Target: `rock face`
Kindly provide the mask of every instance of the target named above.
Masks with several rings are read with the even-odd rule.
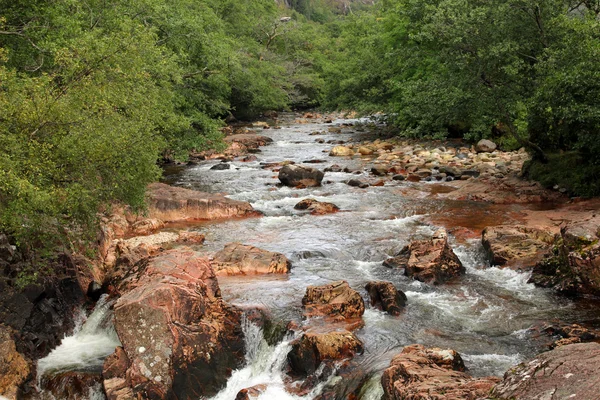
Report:
[[[339,208],[335,204],[327,202],[320,202],[315,199],[309,198],[301,201],[294,206],[294,209],[301,210],[309,210],[312,215],[322,215],[334,213],[339,211]]]
[[[266,274],[280,274],[289,273],[291,266],[291,262],[283,254],[267,251],[251,246],[238,243],[230,243],[222,250],[216,253],[212,261],[212,265],[217,275],[243,275]]]
[[[337,281],[330,284],[319,286],[311,286],[307,287],[306,293],[302,300],[304,311],[304,315],[308,317],[319,316],[325,316],[344,319],[349,318],[359,317],[363,315],[365,310],[364,302],[360,294],[351,288],[346,281]]]
[[[282,184],[292,187],[309,187],[320,186],[324,176],[324,173],[314,168],[304,166],[292,165],[286,165],[279,170],[278,178]]]
[[[321,333],[307,332],[298,339],[292,342],[292,348],[287,357],[291,370],[291,374],[297,376],[307,376],[314,373],[323,362],[347,359],[353,357],[355,354],[363,352],[363,344],[355,335],[347,331],[333,331],[335,332]]]
[[[406,246],[396,257],[386,260],[383,265],[394,268],[404,268],[404,274],[422,282],[435,285],[443,283],[455,277],[465,273],[465,268],[449,245],[446,231],[443,229],[438,229],[430,240],[415,241]]]
[[[166,222],[198,220],[210,220],[227,218],[257,216],[261,214],[252,208],[251,204],[241,201],[231,200],[219,194],[211,194],[182,188],[174,187],[160,183],[154,183],[148,186],[148,191],[147,198],[150,216],[152,218],[156,218]]]
[[[589,400],[597,399],[600,392],[600,375],[598,371],[600,363],[600,343],[583,343],[563,346],[537,356],[534,360],[523,363],[509,370],[504,376],[504,380],[493,389],[492,397],[499,400],[522,399],[568,399],[572,398]]]
[[[452,349],[426,348],[421,345],[412,345],[404,348],[402,352],[393,359],[389,368],[385,370],[381,380],[384,391],[383,400],[426,399],[463,400],[471,400],[486,398],[490,390],[499,380],[493,377],[483,378],[474,378],[463,372],[465,368],[460,355]]]
[[[401,312],[407,301],[406,295],[401,291],[396,289],[394,285],[390,282],[378,281],[368,282],[365,288],[369,294],[371,301],[371,305],[392,315],[400,315]]]
[[[493,142],[491,141],[486,139],[482,139],[477,143],[476,147],[476,151],[479,153],[485,153],[492,152],[497,149],[497,145]]]
[[[114,306],[115,326],[129,364],[124,381],[105,380],[105,387],[109,398],[119,398],[117,394],[131,390],[134,396],[157,399],[175,398],[182,399],[194,399],[214,395],[226,382],[231,370],[240,366],[244,359],[244,341],[240,323],[241,311],[228,305],[222,300],[217,280],[208,260],[196,252],[188,249],[175,249],[138,263],[118,286],[118,291],[123,294]],[[123,356],[114,356],[120,360]]]
[[[11,329],[5,325],[0,324],[0,395],[12,400],[17,398],[18,388],[28,377],[30,373],[29,365],[26,359],[17,351],[15,343],[12,336]]]
[[[544,253],[549,250],[554,238],[552,234],[548,234],[545,230],[519,226],[500,225],[502,226],[489,227],[485,228],[482,234],[482,243],[489,255],[492,264],[497,266],[520,267],[527,267],[532,266],[541,259]]]
[[[600,295],[600,237],[599,230],[600,224],[598,218],[594,217],[590,220],[567,224],[561,227],[560,235],[556,239],[552,252],[546,258],[535,265],[530,281],[539,286],[553,288],[559,292],[570,295]]]

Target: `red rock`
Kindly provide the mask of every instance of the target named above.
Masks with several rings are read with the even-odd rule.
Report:
[[[404,248],[396,257],[386,260],[383,265],[393,268],[404,268],[404,274],[422,282],[437,285],[445,282],[455,277],[465,273],[465,268],[449,245],[446,231],[443,229],[438,229],[430,240],[414,241]]]
[[[260,385],[256,385],[249,388],[247,388],[240,390],[236,396],[235,400],[249,400],[258,398],[261,394],[265,392],[267,388],[267,385],[261,384]]]
[[[29,364],[24,356],[16,350],[16,345],[12,335],[12,329],[0,323],[0,395],[5,396],[10,399],[16,399],[19,386],[24,383],[30,373],[30,368]]]
[[[212,261],[213,268],[218,276],[229,275],[277,274],[282,274],[289,273],[291,268],[291,262],[281,253],[272,252],[255,247],[238,243],[228,243],[224,249],[216,253]]]
[[[236,134],[227,136],[223,139],[227,143],[239,143],[251,149],[255,149],[261,146],[264,146],[273,142],[273,140],[269,137],[260,135],[243,133],[241,134]]]
[[[337,281],[330,284],[319,286],[311,286],[307,287],[306,293],[302,300],[304,311],[304,315],[308,317],[319,316],[325,316],[344,319],[363,316],[365,309],[364,301],[359,293],[349,287],[347,281]]]
[[[228,218],[257,216],[261,214],[252,208],[249,203],[229,199],[220,194],[211,194],[188,189],[175,187],[160,183],[154,183],[148,186],[147,198],[150,217],[158,219],[167,222],[201,220],[211,220]]]
[[[301,201],[294,206],[294,209],[301,210],[309,210],[312,215],[321,215],[333,213],[338,212],[339,208],[335,204],[327,202],[320,202],[315,199],[309,198]]]
[[[540,354],[532,360],[511,368],[505,375],[503,381],[494,388],[491,394],[492,398],[500,400],[523,399],[569,399],[596,400],[600,391],[600,374],[598,370],[600,363],[600,343],[582,343],[558,347],[551,351]]]
[[[291,343],[292,347],[287,356],[288,362],[290,366],[292,375],[304,377],[314,373],[323,362],[327,362],[352,358],[355,354],[363,352],[363,344],[355,335],[347,331],[333,331],[335,332],[319,333],[309,332],[305,333],[298,339]]]
[[[401,291],[397,290],[391,282],[375,281],[368,283],[365,288],[370,295],[371,305],[392,315],[400,315],[401,312],[406,303],[406,295]]]
[[[232,370],[242,365],[244,358],[244,345],[241,327],[241,311],[228,305],[222,300],[217,280],[208,260],[199,253],[188,249],[175,249],[138,263],[118,286],[118,290],[123,294],[115,304],[115,327],[130,363],[125,381],[110,379],[108,385],[114,385],[113,391],[121,393],[129,388],[134,394],[159,399],[175,397],[182,400],[214,395],[225,383]]]
[[[385,370],[381,380],[384,391],[383,400],[419,399],[470,400],[485,398],[491,389],[500,379],[492,377],[482,378],[474,378],[463,372],[465,367],[459,354],[452,349],[427,348],[421,345],[406,346],[400,354],[394,357],[389,368]]]
[[[48,379],[44,379],[41,384],[45,391],[51,393],[54,398],[64,400],[76,400],[88,398],[90,389],[101,382],[101,378],[99,374],[93,373],[79,372],[69,371],[52,376]]]

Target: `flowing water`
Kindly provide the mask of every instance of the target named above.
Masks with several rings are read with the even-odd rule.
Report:
[[[308,285],[317,285],[343,279],[366,298],[365,284],[372,280],[388,280],[406,293],[409,302],[401,316],[393,317],[368,306],[363,318],[366,326],[355,332],[364,343],[365,353],[355,359],[371,377],[361,392],[361,400],[373,400],[381,398],[380,376],[392,357],[406,345],[415,343],[452,348],[461,353],[470,372],[475,375],[502,375],[509,367],[542,350],[541,344],[527,332],[533,326],[556,319],[568,322],[596,320],[595,306],[575,303],[528,284],[528,274],[490,266],[485,257],[480,241],[451,239],[453,248],[467,269],[466,275],[449,284],[438,286],[426,285],[405,277],[399,271],[382,267],[382,261],[395,254],[413,239],[428,238],[438,227],[429,222],[435,220],[455,221],[458,227],[481,229],[481,223],[500,224],[517,206],[490,206],[476,203],[441,200],[428,196],[406,196],[406,186],[418,188],[432,184],[389,181],[383,187],[355,188],[344,184],[349,178],[367,178],[368,160],[329,157],[327,153],[333,144],[315,142],[316,138],[335,141],[357,140],[362,133],[348,129],[343,132],[309,136],[312,131],[325,131],[330,124],[292,124],[279,130],[258,131],[274,139],[274,143],[261,149],[257,161],[246,163],[234,161],[230,170],[216,171],[209,168],[219,161],[208,161],[199,165],[168,171],[164,180],[174,185],[210,192],[222,192],[235,199],[247,201],[264,213],[264,217],[202,224],[172,226],[168,229],[196,229],[206,236],[204,250],[215,253],[230,242],[236,241],[285,254],[294,264],[288,276],[232,277],[220,278],[219,282],[226,302],[244,306],[264,305],[278,320],[300,319],[302,298]],[[271,347],[264,340],[260,328],[246,321],[244,327],[247,348],[246,365],[233,373],[226,388],[213,399],[232,400],[240,389],[262,384],[268,385],[260,400],[311,399],[340,380],[333,376],[321,383],[308,395],[300,397],[285,392],[283,371],[292,336]],[[37,365],[41,375],[66,370],[96,370],[119,343],[110,323],[110,304],[103,300],[81,328]],[[360,169],[360,175],[326,172],[323,187],[298,189],[277,186],[276,172],[263,168],[263,164],[285,160],[300,162],[322,160],[326,162],[306,164],[321,169],[333,164]],[[297,202],[309,197],[334,203],[344,211],[332,215],[316,216],[292,209]],[[359,121],[337,120],[333,124],[354,123]]]

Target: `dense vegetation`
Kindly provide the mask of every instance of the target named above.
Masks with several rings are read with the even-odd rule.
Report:
[[[600,130],[600,4],[599,0],[381,0],[377,2],[330,0],[85,0],[0,0],[0,231],[7,232],[23,250],[77,245],[86,232],[93,232],[98,211],[115,201],[143,208],[144,187],[159,176],[158,160],[184,158],[189,151],[221,146],[219,129],[227,117],[252,118],[267,110],[314,107],[355,109],[366,113],[384,112],[403,136],[412,137],[462,136],[472,140],[488,136],[506,148],[527,147],[535,157],[528,171],[548,185],[561,184],[577,194],[600,195],[600,142],[596,138]]]

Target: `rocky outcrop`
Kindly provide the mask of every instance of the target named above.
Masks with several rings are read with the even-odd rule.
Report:
[[[194,399],[214,395],[225,383],[232,370],[240,366],[244,359],[244,347],[240,311],[228,305],[222,300],[217,280],[208,260],[198,253],[188,249],[176,249],[137,263],[116,289],[122,294],[114,307],[115,326],[129,363],[126,373],[117,378],[113,377],[103,382],[110,398],[119,398],[117,394],[130,391],[136,396],[159,399],[173,398],[184,399]],[[124,360],[121,365],[128,365]],[[119,360],[124,356],[116,356]]]
[[[302,300],[304,311],[304,315],[308,317],[320,316],[324,316],[342,319],[360,317],[364,314],[365,308],[364,301],[358,292],[352,289],[346,281],[337,281],[326,285],[307,287],[305,295]]]
[[[257,216],[261,214],[252,208],[249,203],[230,199],[220,194],[211,194],[183,188],[175,187],[160,183],[154,183],[148,186],[147,199],[150,217],[158,219],[167,222],[202,220],[211,220],[229,218]]]
[[[12,400],[16,399],[20,385],[23,384],[30,374],[30,367],[25,357],[17,351],[15,342],[12,333],[12,329],[5,325],[0,324],[0,395]]]
[[[400,315],[401,312],[406,303],[407,299],[406,295],[395,287],[391,282],[378,281],[368,282],[365,288],[369,294],[371,302],[371,305],[391,315]]]
[[[561,293],[571,295],[593,295],[600,296],[600,217],[593,217],[589,219],[567,224],[561,227],[560,235],[556,239],[552,251],[546,258],[535,265],[530,281],[539,286],[552,288]]]
[[[428,240],[414,241],[402,249],[400,253],[395,257],[385,261],[383,265],[393,268],[403,268],[405,275],[426,283],[435,285],[440,284],[465,273],[465,269],[460,261],[449,245],[446,230],[440,229],[434,233],[433,238]]]
[[[511,368],[505,375],[503,381],[494,388],[491,397],[498,400],[525,399],[581,399],[588,400],[597,399],[600,392],[600,343],[583,343],[559,347],[553,350],[539,355],[532,360]]]
[[[244,275],[267,274],[282,274],[289,273],[291,268],[291,262],[281,253],[272,252],[255,247],[238,243],[230,243],[222,250],[216,253],[211,263],[217,275]]]
[[[465,373],[464,364],[459,354],[455,351],[450,349],[428,348],[421,345],[412,345],[404,348],[401,354],[394,357],[389,368],[385,370],[381,380],[384,391],[383,400],[424,399],[465,400],[472,400],[486,398],[490,390],[499,380],[493,377],[483,378],[474,378]]]
[[[351,358],[356,354],[363,352],[363,344],[355,335],[347,331],[332,331],[334,332],[320,333],[308,332],[303,334],[300,338],[292,342],[292,348],[287,356],[288,362],[291,369],[290,374],[297,377],[305,377],[315,372],[322,363]]]
[[[281,182],[284,185],[292,187],[309,187],[320,186],[324,176],[324,173],[314,168],[304,166],[292,165],[284,165],[279,172],[278,178]]]
[[[320,202],[315,199],[309,198],[301,201],[294,206],[294,209],[299,210],[309,210],[312,215],[323,215],[328,214],[335,213],[339,211],[339,207],[332,203],[326,202]]]
[[[531,267],[543,257],[544,253],[549,250],[554,239],[553,235],[549,234],[546,230],[522,226],[506,225],[490,227],[485,228],[482,234],[482,243],[489,255],[492,265],[524,268]]]
[[[556,339],[554,342],[549,345],[550,349],[576,343],[596,342],[600,343],[600,330],[586,327],[576,324],[570,324],[572,325],[554,326],[546,326],[542,331]]]

